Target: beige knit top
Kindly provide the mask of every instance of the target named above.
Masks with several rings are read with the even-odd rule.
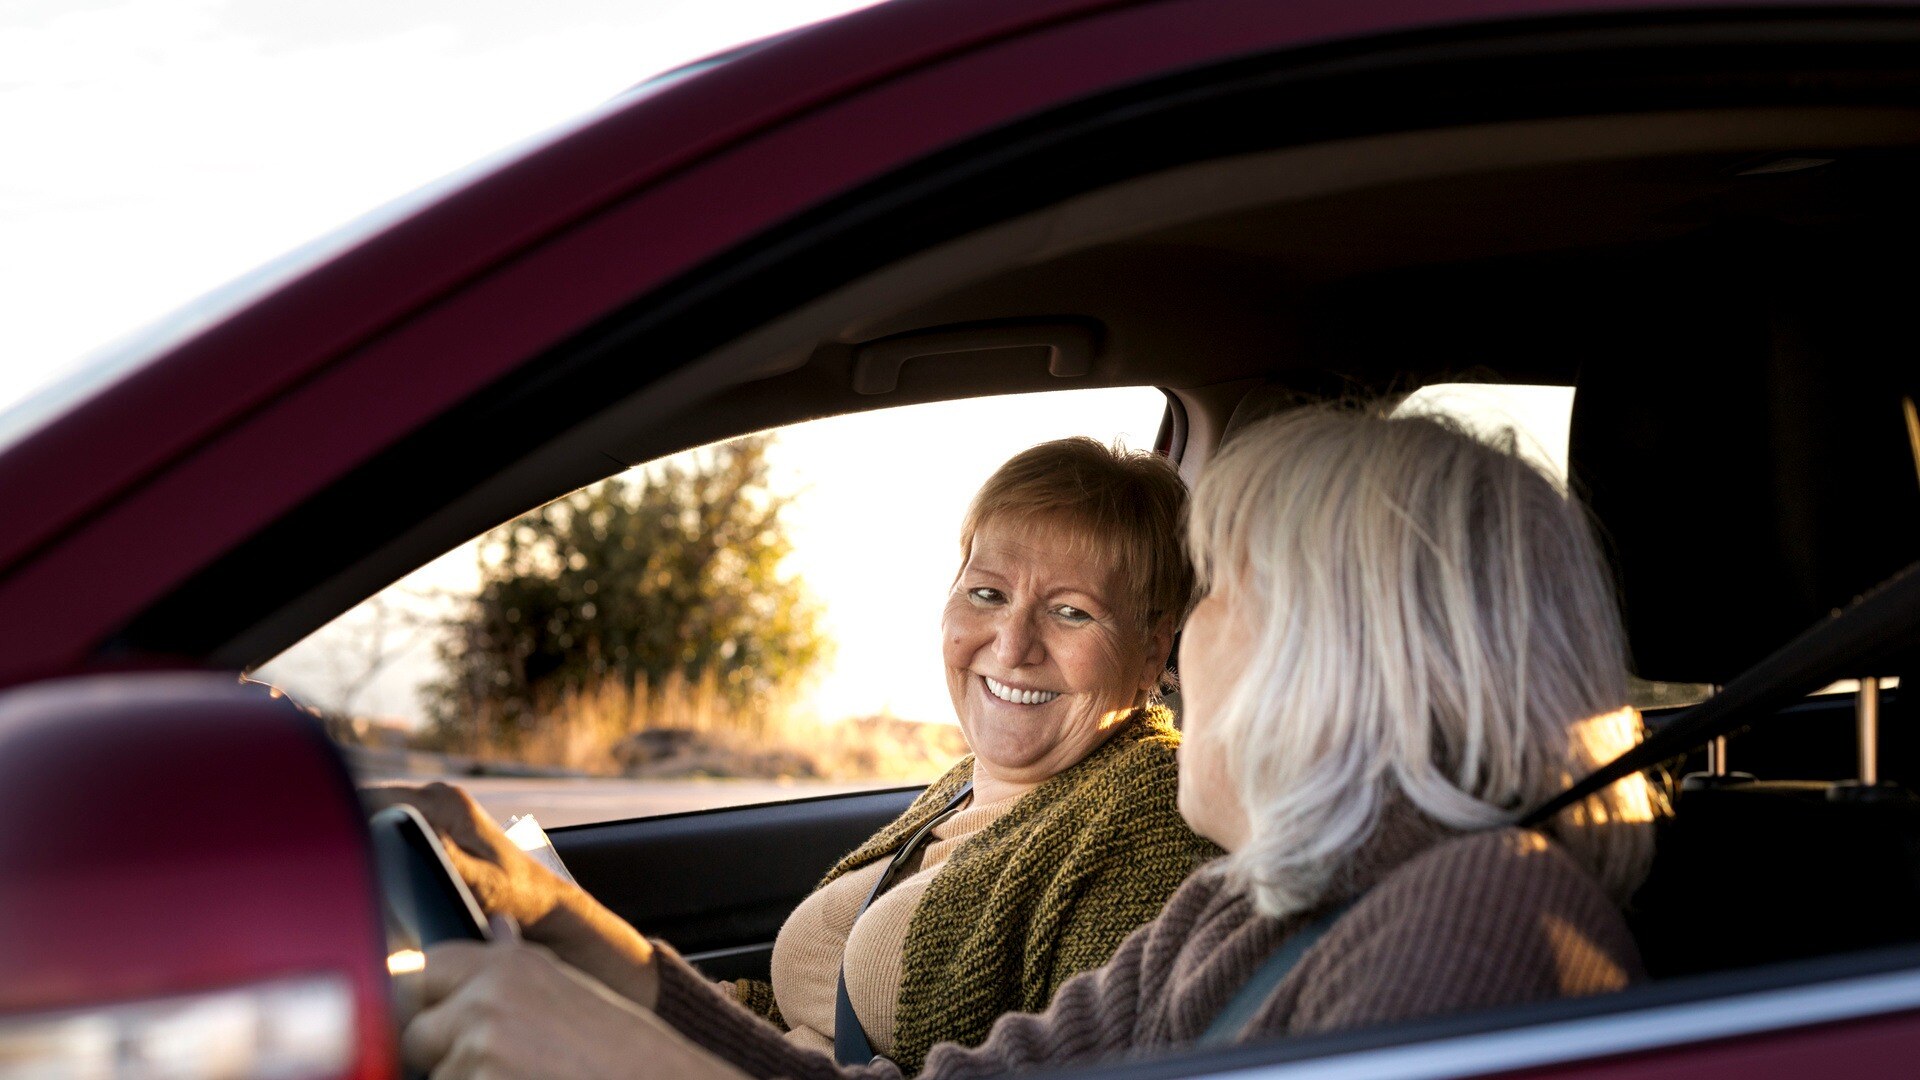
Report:
[[[833,880],[810,895],[794,910],[779,932],[772,956],[771,983],[781,1016],[789,1026],[788,1040],[823,1053],[832,1054],[838,976],[844,959],[849,998],[876,1053],[893,1054],[896,1010],[903,973],[904,948],[911,918],[925,891],[959,844],[1005,815],[1018,796],[980,805],[969,804],[932,829],[911,875],[901,878],[863,913],[859,911],[889,860],[872,862]]]

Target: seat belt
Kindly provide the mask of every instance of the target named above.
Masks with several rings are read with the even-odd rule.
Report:
[[[1300,960],[1356,901],[1355,897],[1302,926],[1284,941],[1248,979],[1222,1009],[1196,1043],[1201,1048],[1218,1047],[1236,1042],[1273,991],[1297,965]]]
[[[847,989],[844,953],[837,984],[834,1028],[834,1057],[843,1066],[865,1065],[876,1056],[864,1027],[854,1011]],[[933,828],[956,813],[972,792],[973,784],[970,779],[936,815],[921,826],[896,852],[856,914],[854,922],[893,884],[900,870],[921,846]]]
[[[1771,715],[1852,669],[1855,673],[1877,663],[1897,664],[1910,660],[1910,646],[1920,605],[1920,562],[1906,568],[1803,633],[1728,684],[1719,693],[1679,714],[1661,729],[1521,817],[1517,824],[1524,828],[1539,827],[1561,811],[1629,775],[1674,758],[1752,722],[1755,716]]]

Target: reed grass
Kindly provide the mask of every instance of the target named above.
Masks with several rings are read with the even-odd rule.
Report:
[[[675,675],[654,686],[610,678],[580,690],[567,691],[543,709],[514,746],[490,740],[463,748],[474,757],[602,775],[665,778],[694,776],[849,780],[878,779],[918,782],[937,777],[968,751],[957,727],[875,715],[823,723],[804,714],[791,692],[740,705],[729,702],[712,676],[690,681]]]

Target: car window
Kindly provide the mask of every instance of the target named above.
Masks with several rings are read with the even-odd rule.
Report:
[[[1408,394],[1396,410],[1398,414],[1447,416],[1486,436],[1512,431],[1518,452],[1564,485],[1568,475],[1568,458],[1574,386],[1462,383],[1429,384]]]
[[[579,491],[473,539],[334,620],[255,672],[319,714],[362,779],[457,777],[501,820],[529,812],[547,827],[930,781],[965,753],[939,661],[938,617],[958,563],[958,525],[973,491],[1009,456],[1038,442],[1074,434],[1149,449],[1165,409],[1165,396],[1150,387],[1009,396],[897,408],[799,424],[666,457]]]

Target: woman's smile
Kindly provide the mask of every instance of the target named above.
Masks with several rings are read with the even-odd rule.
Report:
[[[1026,688],[1002,682],[984,674],[981,679],[988,693],[999,701],[1018,706],[1036,706],[1048,704],[1062,696],[1060,692]]]

